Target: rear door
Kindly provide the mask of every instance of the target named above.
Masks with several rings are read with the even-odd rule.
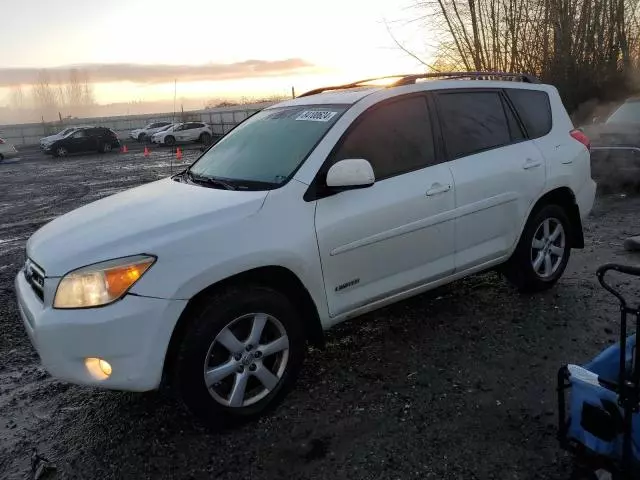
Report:
[[[564,186],[569,186],[576,195],[591,179],[591,160],[587,148],[570,136],[574,127],[563,105],[559,94],[553,90],[549,92],[540,90],[507,89],[506,93],[516,108],[529,136],[547,160],[547,189]]]
[[[188,131],[187,129],[188,134],[187,139],[189,141],[197,141],[202,131],[202,128],[204,128],[204,124],[196,122],[192,122],[190,127]]]
[[[534,144],[526,138],[521,125],[511,105],[501,90],[475,89],[471,90],[454,90],[439,92],[436,97],[445,145],[455,185],[456,222],[455,227],[456,271],[464,271],[507,255],[515,243],[532,203],[536,201],[545,186],[545,160]]]
[[[338,315],[451,274],[454,268],[454,225],[453,220],[454,198],[453,179],[448,167],[436,153],[433,131],[434,119],[430,117],[426,95],[420,94],[391,99],[370,108],[357,118],[338,143],[336,151],[329,157],[325,168],[339,160],[350,158],[362,158],[371,162],[376,178],[375,184],[368,188],[346,191],[317,200],[315,224],[327,297],[331,316]]]
[[[83,129],[75,132],[67,138],[62,141],[64,145],[70,153],[85,152],[89,150],[89,146],[91,141],[88,135],[88,129]]]

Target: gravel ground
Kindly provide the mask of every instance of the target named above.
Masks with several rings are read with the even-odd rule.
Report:
[[[70,385],[51,378],[43,369],[22,327],[15,302],[13,279],[24,261],[24,241],[40,226],[59,215],[88,202],[168,175],[170,153],[165,149],[146,159],[139,153],[48,160],[36,153],[0,165],[4,186],[0,191],[0,478],[31,478],[31,455],[35,450],[55,465],[44,477],[55,478],[378,479],[567,479],[570,462],[555,442],[555,376],[561,363],[585,361],[616,339],[618,314],[615,303],[596,284],[594,270],[605,261],[640,263],[640,255],[623,251],[624,238],[639,233],[640,198],[617,195],[600,198],[586,226],[586,249],[574,252],[565,276],[554,290],[537,296],[519,296],[494,272],[473,277],[341,325],[329,333],[327,349],[311,351],[297,388],[273,414],[255,423],[222,434],[202,429],[166,392],[139,394],[103,391]],[[640,299],[640,282],[624,281],[628,293]],[[197,151],[186,151],[185,162],[196,158]]]

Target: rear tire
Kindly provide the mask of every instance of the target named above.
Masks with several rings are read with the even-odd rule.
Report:
[[[142,133],[138,135],[137,141],[141,143],[146,142],[147,138],[147,135],[143,133]]]
[[[173,371],[173,382],[188,409],[207,424],[213,427],[223,427],[257,418],[276,406],[293,386],[303,362],[306,351],[306,340],[300,316],[291,302],[281,293],[268,287],[256,285],[243,287],[232,287],[216,293],[202,301],[190,312],[185,333],[180,342]]]
[[[107,142],[103,144],[102,149],[101,148],[102,153],[110,153],[112,150],[112,144],[108,142]]]
[[[205,132],[200,135],[199,140],[203,145],[208,145],[211,141],[211,135]]]
[[[542,291],[552,288],[564,273],[570,257],[571,236],[571,224],[565,211],[560,205],[548,204],[533,212],[528,220],[515,251],[502,270],[506,277],[521,293],[529,293]]]

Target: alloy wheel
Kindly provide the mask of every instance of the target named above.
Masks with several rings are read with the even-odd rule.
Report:
[[[564,258],[566,246],[566,234],[562,224],[557,218],[547,218],[538,227],[533,237],[531,248],[531,262],[534,272],[540,277],[545,279],[553,276],[558,270]]]
[[[223,406],[235,408],[250,406],[263,399],[279,385],[285,372],[289,357],[289,338],[283,325],[278,319],[265,313],[252,313],[236,318],[220,331],[209,348],[204,363],[204,380],[211,397]]]

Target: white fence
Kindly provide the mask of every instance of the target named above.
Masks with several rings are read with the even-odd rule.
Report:
[[[184,121],[201,121],[211,125],[215,135],[223,135],[249,116],[272,104],[264,103],[202,110],[186,112],[169,113],[108,117],[73,119],[66,119],[61,122],[54,122],[14,125],[0,125],[0,137],[15,145],[37,145],[41,138],[55,133],[68,126],[81,125],[92,125],[110,128],[117,133],[119,138],[124,139],[128,137],[131,130],[142,127],[152,122],[161,121],[177,122]]]

